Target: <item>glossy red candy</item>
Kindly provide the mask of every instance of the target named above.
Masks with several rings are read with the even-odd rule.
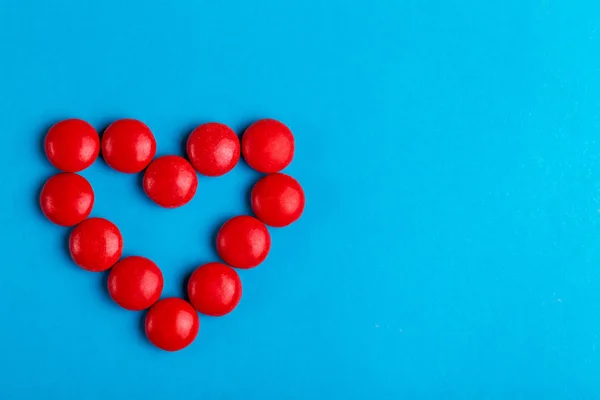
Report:
[[[246,269],[255,267],[265,260],[270,249],[270,236],[266,227],[262,222],[255,218],[250,216],[236,216],[225,223],[220,229],[217,235],[217,250],[221,258],[228,264],[234,267],[239,268]]]
[[[240,145],[238,137],[233,130],[226,125],[214,122],[201,125],[194,129],[190,135],[187,142],[187,152],[189,160],[195,169],[200,173],[207,176],[220,176],[230,171],[238,162],[240,155]]]
[[[145,172],[143,180],[143,186],[146,193],[155,203],[163,207],[172,208],[183,206],[192,199],[196,191],[198,182],[195,170],[188,161],[179,156],[171,155],[157,158],[150,164]]]
[[[145,309],[153,305],[160,297],[164,283],[162,272],[156,264],[147,258],[136,256],[131,256],[123,259],[114,265],[110,272],[108,279],[108,290],[110,295],[115,302],[122,307],[129,310],[136,311]]]
[[[71,256],[74,262],[83,269],[94,272],[98,272],[107,270],[115,264],[121,256],[123,247],[123,241],[121,233],[115,224],[103,218],[90,218],[85,220],[75,227],[71,233],[69,239],[69,247]]]
[[[42,211],[47,218],[54,223],[63,226],[72,226],[79,223],[89,216],[92,210],[94,199],[94,194],[91,186],[87,180],[81,176],[74,173],[59,173],[49,178],[42,188],[40,199],[40,203]]]
[[[136,173],[141,171],[151,162],[155,155],[156,151],[156,141],[150,129],[143,122],[133,119],[122,119],[114,122],[105,130],[102,139],[102,155],[107,164],[118,171],[126,173]]]
[[[266,176],[260,179],[254,186],[251,193],[251,203],[253,211],[260,220],[266,224],[275,227],[284,227],[296,221],[301,215],[303,211],[305,203],[305,198],[303,190],[299,183],[291,176],[280,173],[274,173]]]
[[[100,150],[100,142],[98,132],[88,123],[80,119],[67,119],[57,123],[50,128],[45,139],[45,152],[50,162],[57,168],[66,172],[78,172],[90,166],[96,159]]]
[[[251,167],[260,172],[267,173],[277,172],[285,168],[292,160],[294,153],[294,138],[292,133],[288,127],[282,123],[273,119],[262,119],[251,125],[244,133],[242,137],[242,152],[246,161]]]
[[[196,269],[191,276],[188,282],[188,294],[191,304],[201,313],[212,316],[222,316],[232,311],[240,301],[242,293],[242,286],[241,281],[236,271],[225,264],[215,262],[204,265]]]
[[[196,337],[199,330],[199,319],[196,311],[187,301],[177,298],[167,298],[159,301],[148,311],[145,321],[145,328],[146,334],[151,343],[160,348],[167,351],[175,351],[183,349],[192,343]]]

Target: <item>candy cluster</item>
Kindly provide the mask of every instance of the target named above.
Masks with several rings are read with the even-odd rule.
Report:
[[[132,119],[117,120],[105,129],[101,139],[94,127],[79,118],[60,121],[49,129],[45,141],[45,150],[50,163],[63,172],[50,177],[42,188],[40,199],[41,210],[51,222],[65,227],[75,226],[69,237],[69,248],[72,259],[81,268],[94,272],[110,270],[107,283],[109,294],[118,305],[128,310],[139,311],[149,308],[145,321],[146,334],[151,343],[164,350],[177,352],[193,342],[199,330],[198,312],[212,316],[222,316],[232,311],[240,301],[242,290],[241,280],[234,268],[246,269],[255,267],[265,260],[270,250],[271,240],[267,226],[282,227],[291,224],[301,216],[305,202],[303,189],[293,177],[279,172],[291,163],[294,153],[294,138],[287,125],[272,119],[258,120],[243,133],[241,143],[233,130],[222,123],[206,123],[193,130],[187,140],[187,159],[176,155],[169,155],[155,158],[156,142],[151,130],[142,122]],[[94,202],[94,193],[89,181],[76,173],[90,166],[101,153],[108,166],[118,171],[131,174],[143,172],[143,189],[150,199],[160,206],[170,208],[183,206],[194,197],[198,184],[197,173],[214,177],[230,172],[238,162],[241,154],[251,167],[265,174],[254,186],[251,192],[251,206],[256,217],[245,215],[233,217],[220,228],[216,242],[217,251],[223,262],[213,262],[200,266],[192,273],[187,286],[189,302],[179,298],[160,298],[163,287],[163,276],[159,267],[148,258],[137,256],[122,258],[123,238],[117,226],[105,218],[89,218]]]

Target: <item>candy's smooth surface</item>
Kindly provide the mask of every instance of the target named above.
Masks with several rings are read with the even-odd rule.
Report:
[[[154,262],[145,257],[131,256],[123,259],[114,265],[110,272],[108,279],[108,290],[110,295],[115,302],[122,307],[129,310],[136,311],[145,309],[153,305],[160,297],[164,283],[162,272]]]
[[[47,157],[53,166],[61,170],[67,172],[78,172],[90,166],[97,159],[100,149],[100,142],[99,135],[92,125],[80,119],[67,119],[57,123],[50,128],[45,139],[45,150]]]
[[[217,250],[221,258],[228,264],[234,267],[239,268],[246,269],[255,267],[265,260],[270,249],[271,242],[269,233],[266,227],[262,222],[255,218],[250,216],[236,216],[226,222],[220,229],[217,235]]]
[[[267,173],[271,173],[280,171],[290,164],[294,155],[294,138],[292,133],[288,127],[282,123],[273,119],[262,119],[251,125],[244,133],[242,137],[242,152],[246,161],[251,167],[260,172]]]
[[[163,207],[172,208],[183,206],[192,199],[196,191],[198,182],[195,170],[189,162],[180,156],[170,155],[157,158],[150,164],[145,172],[143,180],[143,186],[146,193],[155,203]]]
[[[187,152],[189,160],[195,169],[200,173],[207,176],[220,176],[230,171],[238,162],[240,155],[240,143],[238,138],[234,131],[225,124],[212,122],[201,125],[194,129],[190,135],[187,142]]]
[[[156,151],[156,142],[154,136],[149,128],[143,122],[133,119],[122,119],[114,122],[105,130],[102,139],[102,155],[107,164],[118,171],[126,173],[136,173],[142,171],[151,162],[155,155]]]
[[[201,313],[212,316],[222,316],[232,311],[238,304],[241,298],[242,292],[242,284],[237,272],[232,268],[222,263],[215,262],[202,265],[194,271],[188,282],[188,294],[191,304]]]
[[[123,247],[123,241],[121,233],[115,224],[103,218],[90,218],[85,220],[75,227],[71,233],[69,239],[69,247],[71,256],[74,262],[83,269],[94,272],[98,272],[107,270],[115,264],[121,256]]]
[[[253,211],[260,220],[266,224],[275,227],[284,227],[296,221],[301,215],[304,209],[305,203],[305,198],[303,190],[301,186],[295,179],[288,175],[280,173],[274,173],[266,176],[260,179],[254,186],[251,193],[251,203]]]
[[[51,221],[56,224],[63,226],[72,226],[79,223],[89,216],[92,210],[94,202],[94,194],[91,186],[87,180],[83,177],[74,173],[59,173],[49,178],[43,187],[40,196],[40,204],[43,214]]]
[[[190,303],[178,298],[167,298],[157,302],[147,313],[145,321],[145,328],[146,334],[151,343],[160,348],[167,351],[177,351],[186,347],[192,343],[198,334],[199,328],[199,319],[196,311]]]

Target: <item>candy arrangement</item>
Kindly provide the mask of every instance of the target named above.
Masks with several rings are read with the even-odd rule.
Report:
[[[104,132],[101,139],[92,125],[78,118],[60,121],[49,129],[45,141],[46,155],[53,166],[62,171],[48,179],[41,190],[40,203],[43,214],[53,223],[67,227],[75,226],[69,237],[69,250],[74,263],[86,271],[98,272],[110,270],[107,285],[111,298],[124,309],[135,311],[149,309],[145,321],[145,331],[150,342],[167,352],[181,350],[193,342],[199,331],[199,313],[211,316],[223,316],[232,311],[242,298],[242,282],[234,268],[247,269],[256,267],[265,260],[270,250],[271,240],[267,227],[285,227],[300,218],[305,202],[303,189],[295,179],[279,172],[291,163],[294,153],[294,138],[287,125],[272,119],[258,120],[242,134],[241,146],[237,135],[230,127],[220,123],[206,123],[193,130],[187,141],[187,158],[171,155],[156,158],[156,141],[150,129],[138,120],[124,119],[113,122]],[[143,172],[143,189],[150,199],[158,205],[167,208],[182,207],[194,197],[198,184],[197,173],[213,177],[224,175],[235,167],[241,155],[252,168],[266,174],[252,188],[250,201],[255,217],[246,215],[236,216],[224,223],[217,234],[216,249],[223,262],[212,262],[198,267],[191,275],[187,287],[189,302],[179,298],[160,298],[164,283],[161,269],[150,259],[140,256],[121,258],[123,250],[123,237],[115,224],[104,218],[88,218],[94,205],[94,193],[89,181],[76,173],[92,165],[101,152],[108,165],[118,171],[131,174]]]

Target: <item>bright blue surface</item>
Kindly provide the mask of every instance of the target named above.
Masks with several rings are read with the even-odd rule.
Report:
[[[447,1],[442,0],[209,2],[105,1],[88,4],[82,1],[3,0],[0,4],[0,94],[2,270],[0,288],[0,399],[535,399],[600,399],[600,98],[600,2],[563,0]],[[71,264],[65,242],[68,231],[44,220],[36,200],[43,181],[54,172],[40,148],[48,125],[66,117],[83,117],[100,129],[117,117],[135,117],[147,122],[157,136],[158,154],[181,153],[183,140],[194,125],[211,120],[226,122],[239,131],[259,117],[278,117],[293,129],[298,144],[295,158],[287,171],[303,182],[308,204],[302,219],[287,229],[272,229],[273,247],[267,261],[255,270],[241,271],[245,294],[235,313],[219,319],[202,317],[199,337],[190,348],[171,355],[148,344],[139,326],[143,314],[122,311],[106,296],[105,275],[86,273]],[[93,215],[111,218],[123,231],[126,253],[152,257],[165,272],[165,296],[182,296],[182,279],[201,263],[217,259],[212,240],[219,224],[232,215],[250,212],[246,194],[258,175],[244,164],[220,179],[200,178],[198,193],[189,205],[173,211],[154,206],[143,194],[137,176],[119,175],[100,161],[82,174],[92,182],[97,198]]]

